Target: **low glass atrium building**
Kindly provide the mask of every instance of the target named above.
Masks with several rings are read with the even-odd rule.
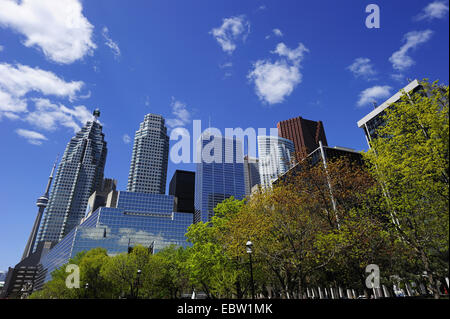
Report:
[[[187,229],[193,222],[193,213],[173,212],[174,202],[174,197],[170,195],[143,193],[127,192],[119,191],[117,195],[117,201],[114,207],[101,207],[85,217],[81,224],[73,229],[46,255],[41,260],[42,270],[35,285],[35,289],[40,289],[44,283],[50,280],[52,272],[66,263],[78,253],[99,247],[107,249],[109,256],[129,251],[128,248],[139,244],[146,247],[153,247],[154,253],[169,245],[185,247],[189,245],[185,236]]]

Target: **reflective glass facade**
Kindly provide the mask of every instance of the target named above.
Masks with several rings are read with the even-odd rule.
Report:
[[[100,123],[96,120],[87,122],[85,126],[71,139],[66,148],[63,156],[57,170],[49,200],[48,206],[44,213],[35,245],[42,241],[59,241],[75,227],[79,224],[85,213],[90,195],[101,187],[102,183],[107,152],[106,144]]]
[[[244,167],[245,187],[245,191],[247,196],[251,195],[251,190],[253,186],[258,185],[260,184],[259,165],[259,160],[256,158],[245,156],[244,159]]]
[[[174,197],[169,195],[127,192],[118,192],[118,198],[117,207],[101,207],[85,218],[83,222],[66,236],[41,260],[42,268],[47,272],[42,276],[44,282],[50,280],[52,271],[66,263],[79,252],[99,247],[107,249],[109,255],[127,252],[129,246],[134,246],[138,244],[148,247],[154,243],[154,252],[172,244],[184,247],[189,245],[185,236],[187,229],[193,222],[193,214],[173,212],[174,202]]]
[[[261,185],[265,188],[271,187],[273,181],[286,172],[292,165],[292,161],[294,157],[295,153],[294,143],[287,139],[275,136],[258,136],[259,168],[260,179]]]
[[[245,197],[244,165],[243,160],[243,150],[242,141],[232,138],[211,135],[207,133],[203,133],[198,142],[198,162],[195,177],[195,197],[194,201],[195,207],[194,222],[202,221],[207,223],[214,214],[213,210],[216,205],[226,199],[233,196],[239,200]]]

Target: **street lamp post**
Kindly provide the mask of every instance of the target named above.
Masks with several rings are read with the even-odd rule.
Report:
[[[253,244],[251,241],[247,241],[246,246],[246,251],[249,255],[250,266],[251,284],[252,299],[255,299],[254,280],[253,277],[252,257],[253,249],[252,251]]]
[[[85,286],[85,299],[87,299],[89,284],[90,283],[86,283]]]
[[[136,299],[138,299],[139,292],[140,278],[141,273],[141,269],[138,269],[137,272],[137,280],[136,295]]]

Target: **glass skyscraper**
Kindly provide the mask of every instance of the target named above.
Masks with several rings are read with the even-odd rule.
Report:
[[[147,114],[141,124],[139,129],[135,134],[134,143],[131,162],[128,180],[127,191],[134,192],[160,194],[164,194],[166,186],[168,160],[169,146],[169,138],[165,124],[165,120],[162,116],[153,114]]]
[[[155,252],[169,245],[175,245],[185,247],[189,245],[185,236],[187,229],[193,222],[193,213],[174,213],[174,197],[169,195],[115,191],[111,191],[110,196],[116,193],[117,201],[110,207],[100,207],[83,219],[80,225],[74,228],[46,255],[41,260],[42,270],[36,285],[36,289],[42,288],[42,284],[51,279],[51,272],[68,262],[70,258],[74,257],[77,253],[99,247],[105,248],[110,256],[128,251],[128,247],[132,247],[139,244],[148,247],[152,246]]]
[[[77,225],[84,216],[89,198],[92,193],[101,187],[102,183],[107,153],[107,146],[102,129],[102,125],[96,120],[99,115],[99,110],[94,111],[95,119],[87,122],[85,126],[71,139],[66,148],[58,168],[54,181],[47,208],[44,213],[35,245],[35,248],[40,241],[59,241]]]
[[[245,187],[246,195],[249,196],[253,187],[260,184],[259,166],[259,162],[258,158],[254,158],[247,155],[244,158],[244,169],[245,183]]]
[[[292,165],[292,161],[294,158],[295,152],[294,143],[290,140],[276,136],[258,136],[259,171],[260,175],[260,180],[262,187],[266,188],[271,187],[273,181],[277,179],[282,174],[289,170]]]
[[[239,200],[245,197],[244,165],[243,160],[243,148],[242,141],[235,138],[216,136],[205,131],[200,137],[197,146],[197,165],[195,177],[195,196],[194,203],[195,207],[194,222],[208,222],[214,214],[213,210],[216,205],[226,199],[233,196]]]

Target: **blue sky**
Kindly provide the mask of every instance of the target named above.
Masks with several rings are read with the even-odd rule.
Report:
[[[448,84],[449,38],[448,5],[446,1],[420,0],[399,1],[373,0],[380,8],[380,28],[366,28],[366,3],[358,0],[328,1],[268,0],[224,1],[198,0],[121,1],[105,0],[86,1],[72,0],[0,0],[0,201],[3,205],[0,217],[0,271],[19,262],[37,212],[35,202],[44,190],[51,167],[57,154],[62,154],[66,144],[95,108],[99,107],[108,149],[105,177],[117,178],[120,190],[125,190],[131,154],[133,136],[145,114],[152,112],[163,115],[171,126],[183,126],[192,131],[192,120],[202,120],[204,129],[208,123],[220,129],[241,127],[266,128],[276,127],[278,121],[298,116],[323,121],[329,145],[350,147],[360,150],[367,148],[363,133],[355,123],[370,111],[373,99],[381,103],[405,85],[407,78],[427,78]],[[169,162],[168,183],[175,169],[195,169],[193,164],[176,164]]]

